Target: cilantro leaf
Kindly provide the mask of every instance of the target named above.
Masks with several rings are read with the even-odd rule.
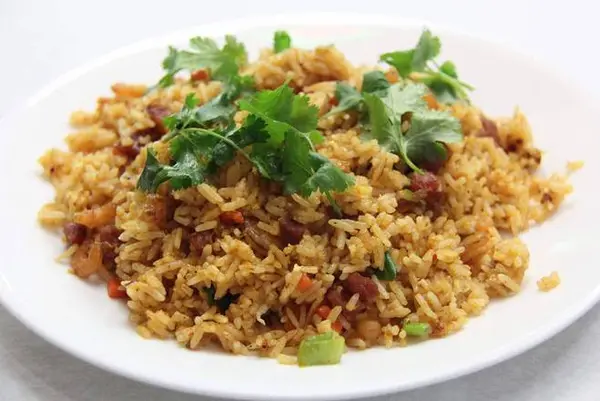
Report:
[[[240,102],[240,109],[249,111],[251,115],[264,121],[270,137],[267,143],[254,145],[250,157],[260,173],[267,178],[281,182],[286,194],[298,193],[305,197],[318,189],[327,196],[335,207],[330,191],[341,192],[353,184],[354,180],[334,165],[326,158],[317,154],[314,146],[323,140],[322,136],[317,130],[318,109],[310,105],[306,96],[295,95],[290,87],[285,85],[275,90],[262,91],[252,99]],[[325,174],[333,174],[328,180]]]
[[[422,110],[412,114],[409,130],[402,137],[400,152],[409,166],[415,170],[411,160],[424,160],[429,159],[432,151],[431,146],[439,142],[446,144],[460,142],[463,138],[459,121],[447,112],[443,111],[429,110]]]
[[[166,72],[157,85],[161,87],[166,87],[173,84],[175,75],[180,71],[184,70],[193,71],[202,68],[206,68],[210,70],[214,80],[227,81],[238,74],[239,68],[245,64],[247,60],[247,54],[244,45],[238,41],[234,36],[226,35],[224,46],[220,49],[212,38],[197,37],[191,38],[189,44],[190,50],[178,50],[173,47],[169,47],[169,51],[167,56],[163,61],[162,66]]]
[[[412,66],[414,71],[422,71],[426,68],[427,62],[434,59],[439,55],[441,47],[441,42],[438,36],[433,36],[429,30],[425,29],[422,33],[414,50],[412,61]]]
[[[311,152],[309,155],[312,168],[314,172],[312,174],[300,188],[299,193],[303,196],[307,196],[318,189],[323,193],[327,194],[332,191],[337,192],[342,192],[347,188],[354,185],[354,179],[332,163],[325,157],[315,152]]]
[[[148,192],[156,192],[157,188],[163,182],[155,182],[157,175],[162,171],[162,166],[158,160],[155,151],[151,148],[147,148],[147,154],[146,163],[137,183],[137,188],[143,191]]]
[[[161,165],[157,159],[154,150],[149,147],[147,151],[147,160],[137,184],[137,188],[146,192],[156,192],[162,183],[169,181],[173,189],[180,189],[201,183],[204,179],[204,170],[199,161],[196,153],[190,142],[175,144],[177,154],[173,159],[177,161],[172,165]]]
[[[384,62],[390,65],[395,68],[400,76],[405,78],[408,77],[413,70],[413,66],[414,50],[409,50],[405,51],[398,51],[385,53],[380,56],[380,61]]]
[[[392,110],[389,109],[381,98],[373,94],[365,94],[364,98],[368,114],[368,124],[364,126],[362,136],[366,139],[376,139],[381,147],[393,153],[400,153],[400,139],[398,135],[399,128],[391,116]]]
[[[424,162],[434,164],[438,161],[447,158],[445,147],[440,148],[439,143],[453,143],[461,141],[463,137],[459,121],[447,112],[428,109],[422,97],[425,90],[421,84],[409,84],[403,87],[399,84],[392,85],[384,97],[380,97],[375,94],[365,94],[364,98],[368,114],[368,123],[363,126],[363,138],[368,139],[376,139],[381,147],[390,152],[400,155],[409,167],[417,171],[421,169],[416,165]],[[406,120],[411,122],[406,132],[402,132],[402,123]]]
[[[443,103],[452,103],[459,99],[468,100],[467,90],[473,90],[474,88],[468,84],[459,80],[456,67],[451,61],[446,61],[439,66],[435,63],[434,59],[439,55],[441,48],[441,42],[439,37],[433,35],[429,30],[425,29],[422,33],[416,46],[414,49],[385,53],[380,56],[380,61],[387,63],[396,69],[401,77],[406,78],[410,77],[427,85],[438,100]]]
[[[270,136],[270,142],[276,144],[282,143],[285,137],[285,133],[292,128],[303,133],[303,135],[311,140],[322,141],[322,136],[316,129],[318,117],[318,109],[310,104],[307,96],[299,95],[295,95],[292,89],[288,85],[283,85],[274,90],[265,90],[260,92],[252,99],[240,101],[239,106],[241,110],[246,110],[255,115],[265,120]]]
[[[276,146],[260,143],[253,145],[250,157],[254,165],[262,176],[270,180],[278,182],[282,182],[286,179],[281,166],[283,158],[282,153],[282,149],[280,146]]]
[[[398,85],[391,86],[386,95],[381,98],[388,110],[392,111],[392,115],[396,118],[400,120],[405,113],[416,110],[427,109],[427,104],[423,97],[426,93],[426,89],[423,85],[411,83],[404,86]]]
[[[379,71],[371,71],[364,74],[361,94],[352,86],[344,82],[338,82],[336,85],[335,96],[338,101],[338,105],[329,111],[326,116],[343,112],[349,110],[359,108],[363,102],[363,93],[385,92],[390,86],[383,72]]]
[[[284,183],[284,192],[288,194],[297,193],[303,185],[314,172],[310,160],[308,156],[311,151],[311,145],[300,133],[295,130],[289,130],[285,136],[282,153],[282,165],[285,178]]]
[[[439,68],[440,72],[441,72],[453,78],[458,78],[457,72],[456,71],[456,67],[454,63],[450,61],[445,61]]]
[[[274,34],[273,45],[273,49],[274,53],[279,53],[291,47],[291,38],[286,31],[276,31]]]
[[[352,86],[347,83],[343,82],[339,82],[336,84],[335,95],[336,99],[338,100],[338,104],[328,112],[326,116],[340,113],[349,110],[357,108],[362,102],[362,95]]]
[[[247,94],[252,92],[254,83],[251,77],[246,77],[236,76],[230,81],[224,84],[221,93],[200,107],[196,107],[198,101],[193,93],[188,94],[185,99],[184,104],[181,111],[167,117],[164,121],[166,126],[171,132],[164,137],[164,140],[168,140],[177,134],[179,130],[187,127],[202,128],[207,128],[209,125],[217,123],[227,124],[232,118],[236,111],[236,109],[233,103],[238,96]]]
[[[297,193],[305,197],[318,190],[329,197],[331,202],[330,192],[342,192],[347,188],[354,184],[354,178],[346,174],[338,167],[325,157],[315,152],[310,150],[310,146],[301,135],[294,131],[286,132],[285,141],[282,153],[283,158],[284,186],[284,192],[288,194]]]
[[[157,177],[154,182],[160,182],[169,181],[172,189],[181,189],[200,184],[205,180],[205,169],[198,157],[198,148],[193,141],[184,143],[180,144],[177,153],[174,157],[176,161],[172,166],[163,166],[162,172]]]
[[[236,151],[251,145],[266,142],[268,135],[265,130],[265,124],[262,120],[249,116],[241,127],[238,128],[234,127],[223,135],[224,139],[216,144],[212,150],[211,155],[211,163],[209,167],[209,171],[214,172],[232,160],[235,156]]]
[[[396,68],[401,77],[407,78],[412,71],[424,71],[428,62],[438,56],[441,48],[441,43],[438,37],[432,35],[430,31],[425,29],[422,33],[416,46],[414,49],[385,53],[380,56],[380,60],[387,63]]]
[[[382,71],[371,71],[364,74],[363,77],[362,89],[361,92],[366,93],[385,92],[390,86],[389,82]]]

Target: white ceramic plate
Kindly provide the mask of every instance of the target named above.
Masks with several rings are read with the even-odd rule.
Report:
[[[70,353],[100,367],[140,381],[187,392],[237,398],[332,399],[369,396],[413,388],[460,376],[505,360],[545,340],[574,321],[597,301],[600,291],[600,272],[596,261],[598,213],[595,185],[600,171],[597,154],[600,128],[590,100],[568,82],[539,67],[531,58],[479,39],[431,27],[443,40],[443,57],[455,61],[462,78],[477,88],[472,100],[491,115],[509,115],[518,104],[530,118],[537,144],[544,150],[544,171],[563,170],[566,160],[586,160],[586,167],[572,178],[577,190],[554,218],[523,236],[531,251],[531,264],[520,295],[492,303],[481,317],[472,319],[463,331],[447,338],[398,349],[346,353],[340,365],[302,369],[277,364],[274,360],[232,356],[222,353],[184,350],[171,341],[143,341],[129,326],[124,304],[108,300],[104,287],[86,283],[66,273],[65,267],[52,261],[63,247],[59,239],[43,231],[36,223],[37,209],[54,195],[52,189],[40,177],[36,159],[49,147],[62,145],[70,111],[81,108],[93,109],[97,97],[108,93],[110,84],[116,81],[153,83],[160,75],[160,64],[168,44],[183,45],[193,35],[221,36],[226,33],[236,33],[255,57],[259,48],[270,45],[274,29],[288,29],[296,46],[307,47],[333,42],[355,63],[373,64],[381,52],[412,47],[424,24],[385,17],[319,14],[315,15],[259,18],[207,26],[129,47],[107,56],[90,65],[67,74],[32,98],[22,109],[0,123],[0,158],[5,169],[0,203],[1,231],[0,296],[5,306],[35,332]],[[539,293],[534,281],[555,269],[560,273],[563,283],[551,293]]]

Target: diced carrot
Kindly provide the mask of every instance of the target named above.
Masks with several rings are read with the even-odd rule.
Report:
[[[312,280],[306,274],[302,274],[302,275],[297,285],[297,289],[301,292],[304,292],[308,290],[312,285]]]
[[[116,299],[120,299],[127,298],[127,294],[125,290],[121,287],[121,283],[119,279],[114,277],[110,279],[109,279],[107,283],[107,291],[110,298]]]
[[[316,314],[320,316],[322,319],[326,319],[330,313],[331,312],[331,308],[329,306],[325,305],[320,305],[316,310]]]
[[[219,217],[221,222],[222,223],[226,225],[236,225],[243,224],[245,220],[243,215],[242,212],[238,211],[228,211],[221,213]]]
[[[198,69],[191,73],[191,77],[190,77],[192,81],[203,81],[208,80],[209,76],[207,71],[204,69]]]
[[[427,104],[430,109],[436,109],[440,106],[439,105],[434,95],[430,93],[428,93],[424,96],[424,100],[428,103]]]
[[[329,98],[329,104],[332,106],[337,106],[339,103],[338,99],[334,96],[333,96]]]
[[[392,68],[385,72],[385,76],[389,83],[393,84],[399,81],[399,76],[396,69],[394,68]]]
[[[332,328],[332,329],[339,333],[343,330],[343,327],[340,321],[338,320],[337,320],[331,324]]]

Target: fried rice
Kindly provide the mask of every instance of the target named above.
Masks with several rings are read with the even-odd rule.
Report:
[[[78,222],[110,239],[90,239],[68,246],[63,258],[70,259],[74,272],[83,278],[95,273],[108,280],[116,276],[125,295],[131,324],[143,338],[170,338],[193,350],[216,343],[227,352],[274,357],[285,363],[296,363],[297,349],[304,338],[336,328],[352,348],[405,346],[410,342],[403,325],[407,322],[427,322],[432,328],[431,337],[442,337],[461,330],[470,317],[480,315],[492,299],[518,294],[529,263],[529,250],[517,235],[552,215],[572,190],[565,173],[545,177],[537,174],[542,154],[535,146],[526,117],[517,109],[511,117],[491,119],[474,106],[460,101],[447,108],[461,123],[465,141],[449,145],[450,158],[436,174],[444,193],[435,206],[410,199],[411,177],[397,167],[400,157],[381,148],[375,140],[362,141],[355,112],[324,116],[331,109],[336,81],[345,81],[360,89],[364,67],[355,67],[335,47],[321,47],[311,50],[293,48],[277,54],[267,50],[242,72],[253,77],[258,89],[274,89],[287,82],[319,109],[319,129],[326,139],[316,150],[355,178],[355,186],[333,196],[344,214],[334,216],[325,197],[317,192],[308,197],[284,195],[277,186],[265,181],[245,158],[237,156],[214,177],[198,186],[171,192],[162,187],[156,195],[137,191],[136,182],[147,158],[143,148],[151,142],[160,160],[168,159],[166,145],[152,137],[139,135],[161,127],[150,108],[160,106],[167,114],[179,111],[187,94],[192,93],[203,103],[219,94],[222,83],[208,79],[179,79],[169,88],[147,91],[146,85],[113,84],[113,96],[99,98],[94,112],[75,111],[70,118],[75,130],[65,138],[69,150],[51,149],[40,158],[43,174],[57,191],[54,200],[41,208],[38,218],[43,225],[57,230],[71,222]],[[355,272],[375,283],[378,292],[368,301],[361,292],[349,293],[342,284]],[[399,269],[396,280],[384,281],[369,273],[371,266],[382,266],[386,250]],[[299,242],[286,245],[279,240],[291,224],[305,229]],[[205,288],[213,286],[215,299],[236,295],[225,311],[208,299]],[[241,211],[243,225],[225,224],[222,215]],[[392,70],[385,72],[390,82],[399,79]],[[539,288],[551,288],[554,284],[544,281]],[[235,118],[240,123],[246,114],[238,112]],[[447,107],[433,102],[432,108]]]

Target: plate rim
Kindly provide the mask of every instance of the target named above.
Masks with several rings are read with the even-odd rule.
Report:
[[[364,26],[376,24],[392,28],[431,28],[442,34],[446,33],[491,45],[522,59],[536,69],[561,82],[567,82],[565,72],[551,63],[544,63],[539,59],[530,57],[519,47],[500,40],[470,33],[456,27],[431,22],[425,19],[409,18],[370,13],[362,14],[351,12],[306,12],[297,14],[253,15],[241,18],[217,20],[212,23],[182,29],[138,41],[118,48],[69,70],[56,78],[0,117],[0,132],[14,123],[20,115],[59,89],[95,69],[122,57],[128,56],[194,35],[218,36],[228,32],[237,32],[260,27],[284,25],[297,25],[306,26],[327,24],[331,25]],[[310,398],[317,400],[351,399],[397,393],[444,382],[476,372],[505,361],[533,348],[554,336],[580,318],[600,300],[600,284],[566,316],[532,332],[525,340],[498,347],[454,371],[435,375],[402,385],[371,388],[352,393],[344,392],[321,394]],[[253,399],[257,397],[284,400],[302,399],[302,396],[260,394],[253,390],[239,391],[222,387],[219,391],[171,382],[135,372],[118,364],[110,364],[98,359],[63,341],[22,312],[19,308],[18,301],[10,297],[10,291],[2,291],[3,283],[10,286],[0,270],[0,303],[21,323],[31,331],[52,345],[77,358],[110,373],[152,386],[202,396],[238,399]],[[573,89],[583,99],[590,99],[590,104],[595,105],[595,96],[579,83]]]

